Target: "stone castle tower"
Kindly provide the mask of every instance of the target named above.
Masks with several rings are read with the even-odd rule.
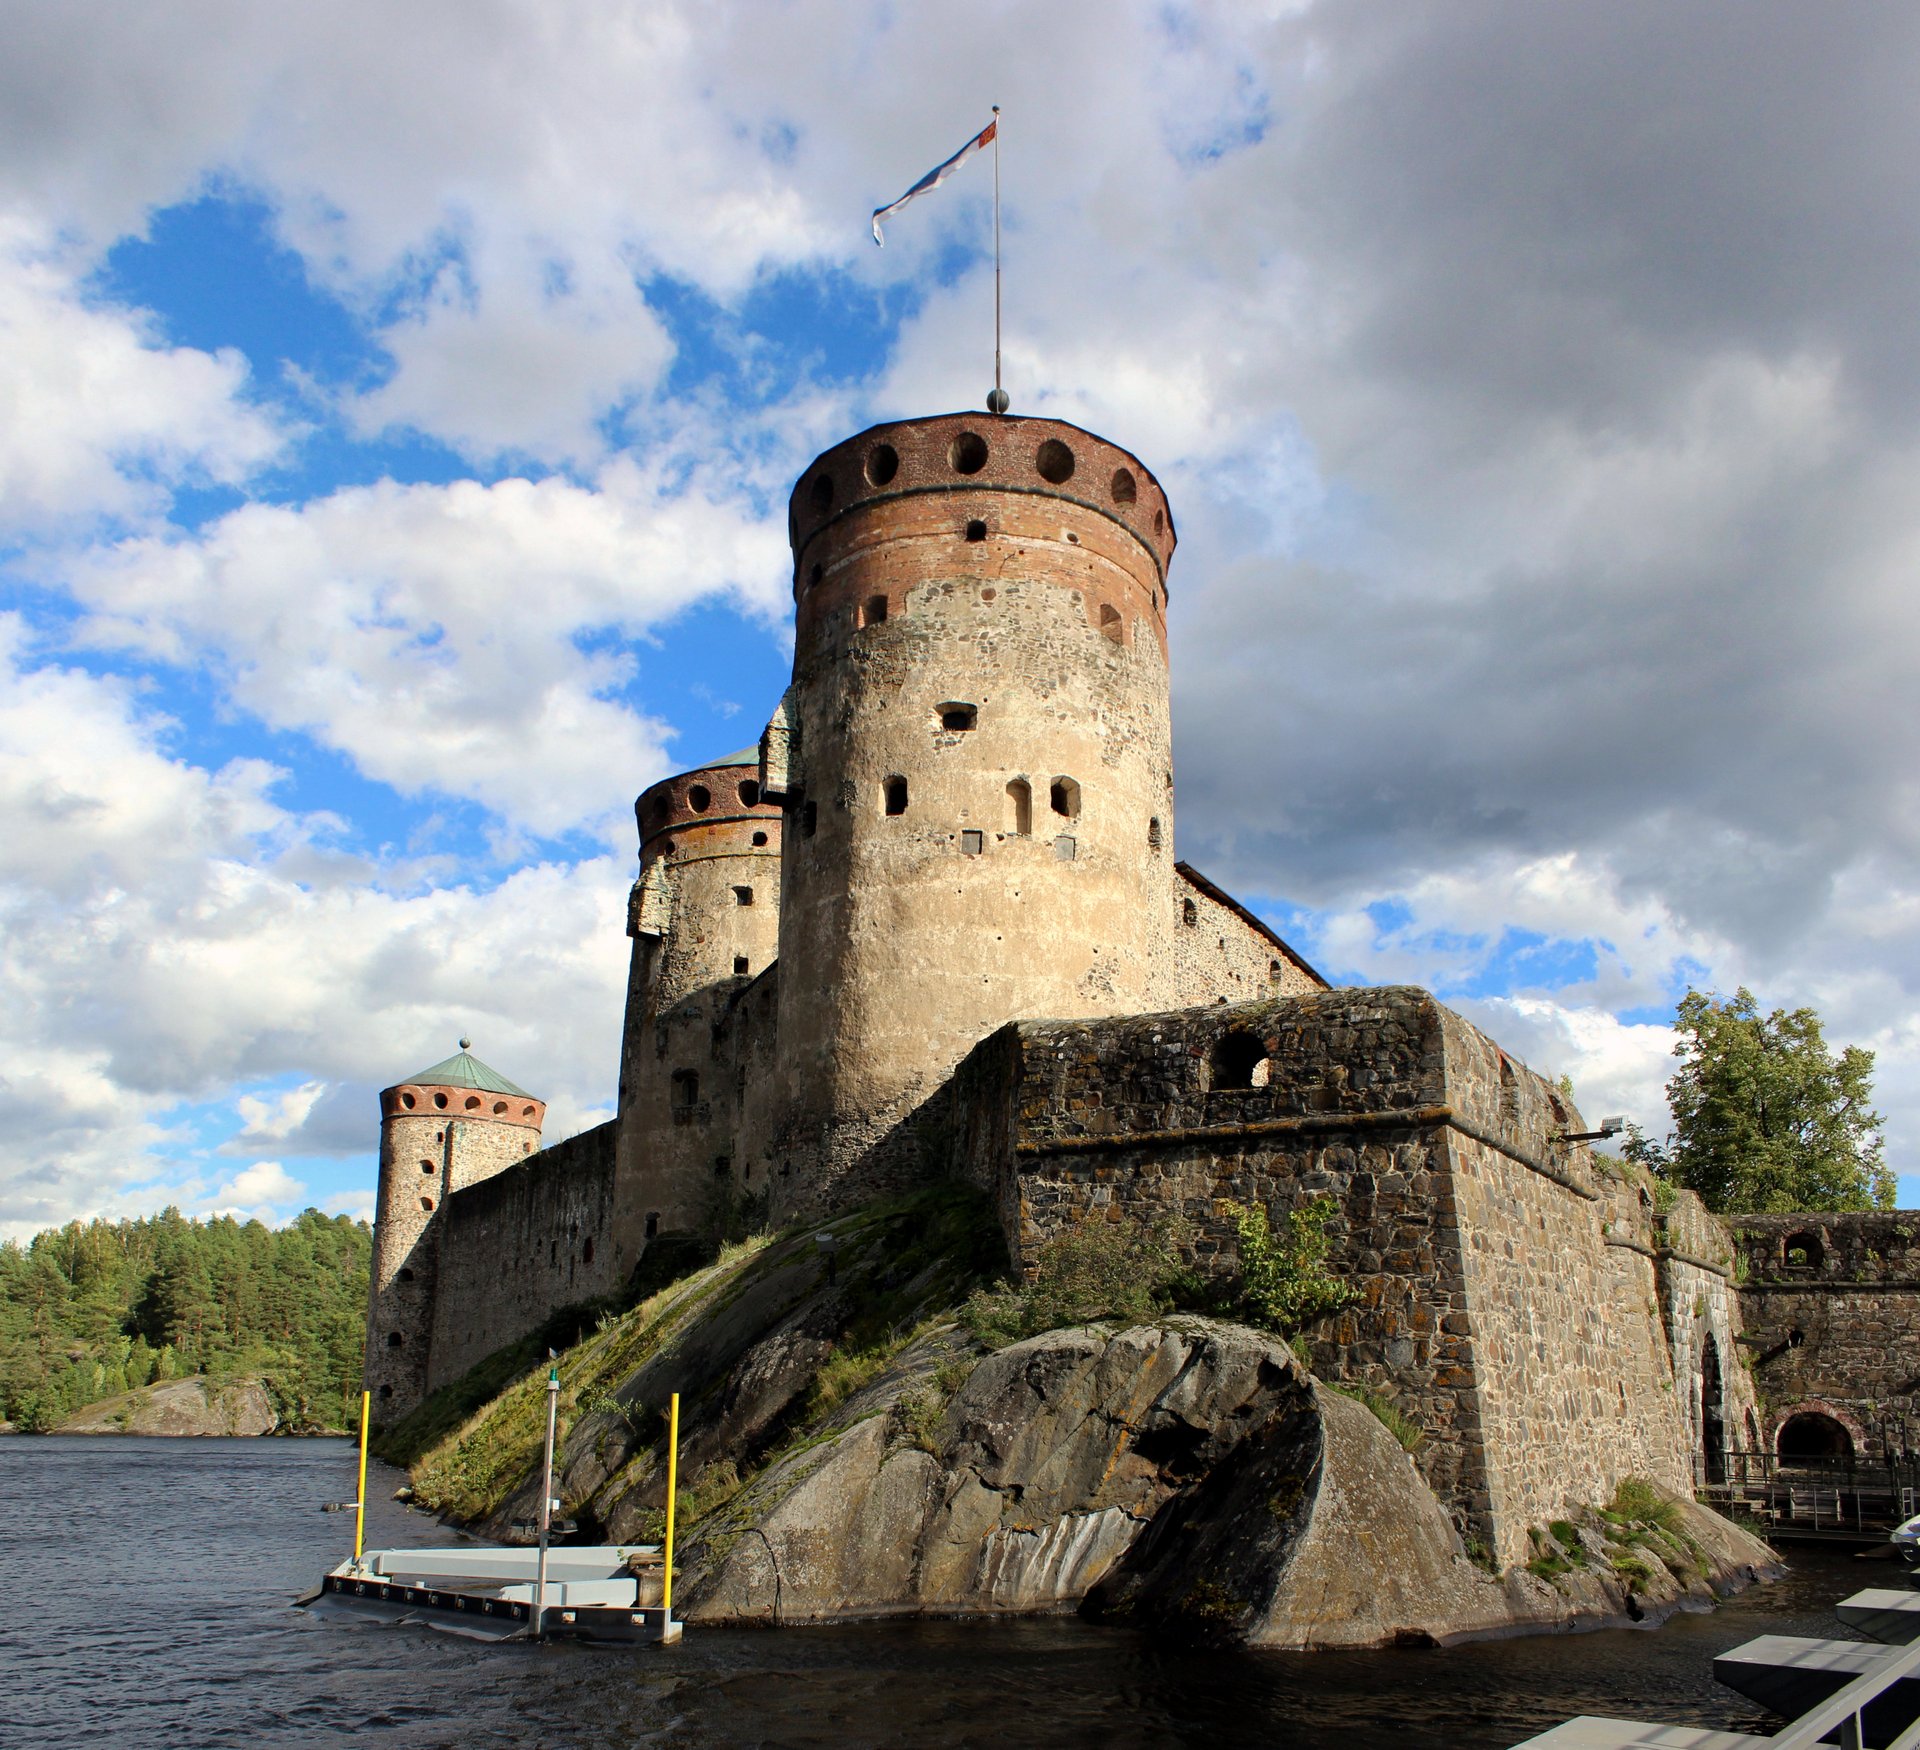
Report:
[[[384,1423],[405,1414],[426,1395],[436,1305],[441,1208],[454,1193],[494,1176],[539,1149],[545,1105],[471,1055],[463,1037],[458,1054],[383,1091],[378,1183],[364,1381],[374,1398],[376,1418]]]
[[[723,1095],[707,1044],[731,997],[770,967],[777,951],[781,896],[782,809],[762,795],[757,747],[651,785],[635,801],[642,870],[630,897],[628,934],[634,939],[621,1056],[616,1231],[629,1258],[662,1228],[684,1228],[700,1221],[713,1178],[709,1114]]]
[[[1173,803],[1166,641],[1166,570],[1176,543],[1163,491],[1132,454],[1062,421],[958,414],[883,424],[829,449],[803,473],[790,502],[797,631],[793,682],[768,737],[764,788],[787,806],[779,939],[779,1071],[771,1138],[786,1176],[802,1175],[816,1198],[930,1093],[983,1035],[1014,1017],[1103,1015],[1149,1008],[1171,907]]]

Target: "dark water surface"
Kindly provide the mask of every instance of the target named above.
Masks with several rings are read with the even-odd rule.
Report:
[[[1713,1654],[1763,1632],[1845,1635],[1829,1607],[1862,1584],[1893,1583],[1893,1570],[1821,1552],[1779,1584],[1663,1627],[1368,1654],[1191,1653],[1074,1621],[924,1622],[770,1631],[690,1629],[679,1648],[612,1652],[560,1645],[487,1647],[409,1627],[353,1622],[287,1607],[351,1548],[351,1516],[320,1513],[319,1503],[353,1495],[352,1448],[344,1441],[103,1439],[0,1438],[0,1746],[246,1747],[359,1745],[511,1747],[912,1745],[917,1747],[1218,1745],[1470,1750],[1507,1746],[1575,1712],[1613,1713],[1753,1731],[1765,1717],[1710,1679]],[[369,1547],[454,1542],[437,1522],[388,1500],[402,1476],[381,1466],[370,1480]]]

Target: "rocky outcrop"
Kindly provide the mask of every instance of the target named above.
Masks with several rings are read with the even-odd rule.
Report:
[[[1357,1647],[1642,1618],[1747,1579],[1772,1560],[1764,1546],[1699,1509],[1686,1509],[1704,1535],[1681,1562],[1645,1561],[1626,1579],[1601,1562],[1547,1578],[1518,1570],[1499,1580],[1477,1567],[1408,1455],[1369,1408],[1314,1384],[1285,1345],[1239,1327],[1192,1321],[1170,1328],[1056,1331],[984,1357],[942,1410],[926,1401],[939,1342],[850,1402],[834,1437],[781,1461],[693,1533],[682,1607],[691,1620],[795,1623],[880,1615],[1064,1611],[1159,1625],[1193,1636],[1277,1647]]]
[[[157,1436],[256,1436],[273,1434],[280,1423],[264,1388],[257,1379],[218,1385],[201,1376],[150,1385],[89,1405],[52,1429],[55,1434],[119,1434]]]

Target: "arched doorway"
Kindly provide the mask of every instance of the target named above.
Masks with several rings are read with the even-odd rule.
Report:
[[[1816,1411],[1802,1411],[1789,1416],[1781,1424],[1776,1435],[1776,1453],[1782,1465],[1850,1462],[1854,1455],[1853,1439],[1846,1427],[1835,1418]]]
[[[1718,1346],[1713,1334],[1707,1333],[1703,1340],[1701,1371],[1701,1426],[1705,1465],[1705,1481],[1710,1484],[1726,1483],[1727,1477],[1724,1387]]]

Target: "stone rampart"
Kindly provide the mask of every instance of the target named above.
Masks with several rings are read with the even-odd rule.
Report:
[[[615,1127],[611,1120],[537,1153],[449,1198],[438,1223],[437,1294],[424,1386],[430,1392],[455,1379],[492,1352],[536,1328],[557,1309],[611,1294],[623,1284],[634,1263],[613,1235]]]
[[[1030,1268],[1045,1241],[1081,1222],[1129,1217],[1169,1225],[1205,1267],[1232,1269],[1237,1251],[1231,1204],[1263,1204],[1276,1220],[1317,1197],[1334,1200],[1332,1268],[1360,1291],[1361,1302],[1306,1333],[1316,1373],[1385,1391],[1425,1429],[1422,1470],[1463,1522],[1504,1562],[1525,1558],[1527,1530],[1577,1503],[1605,1500],[1623,1475],[1646,1475],[1678,1491],[1688,1488],[1686,1445],[1661,1328],[1653,1258],[1604,1245],[1605,1199],[1584,1149],[1556,1140],[1580,1122],[1559,1094],[1421,991],[1393,988],[1319,992],[1299,998],[1104,1021],[1015,1024],[985,1042],[959,1073],[946,1133],[953,1169],[981,1183],[1000,1204],[1016,1265]]]

